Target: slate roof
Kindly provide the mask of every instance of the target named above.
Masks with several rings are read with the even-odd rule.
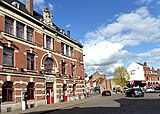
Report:
[[[19,6],[19,10],[20,10],[29,15],[33,17],[38,20],[43,19],[43,16],[34,10],[33,13],[33,15],[30,14],[26,8],[26,5],[21,2],[18,0],[2,0],[10,4],[11,6],[13,1],[14,3],[14,1],[19,3],[20,5]],[[59,32],[61,30],[53,23],[54,26],[56,26],[56,28]]]
[[[40,24],[40,23],[44,25],[49,28],[50,28],[48,25],[44,24],[39,20],[42,19],[43,19],[43,15],[40,14],[34,10],[33,13],[33,15],[30,14],[26,8],[26,7],[27,6],[18,0],[3,0],[3,2],[7,3],[11,5],[12,5],[12,1],[13,3],[14,1],[19,3],[19,10],[32,17],[36,20],[38,20],[36,24]],[[66,39],[74,43],[75,44],[76,44],[82,48],[84,46],[82,44],[70,38],[68,38]],[[52,22],[54,27],[56,27],[56,31],[60,33],[60,31],[61,29],[56,25]],[[64,35],[68,36],[65,34],[64,34]]]

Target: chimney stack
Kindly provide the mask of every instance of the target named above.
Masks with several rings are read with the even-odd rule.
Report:
[[[33,15],[33,0],[26,0],[26,8],[31,15]]]
[[[67,36],[70,37],[70,31],[67,31]]]

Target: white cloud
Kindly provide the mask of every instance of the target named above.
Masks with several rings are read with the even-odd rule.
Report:
[[[160,55],[159,51],[160,53],[160,48],[157,48],[153,49],[147,52],[138,54],[138,56],[139,60],[143,60],[143,59],[147,60],[147,65],[151,67],[158,67],[159,69],[160,59]]]
[[[43,9],[47,7],[47,9],[48,7],[51,12],[53,9],[53,4],[52,4],[49,2],[46,3],[45,0],[34,0],[34,7],[36,10],[36,11],[40,12],[38,11],[43,11]]]
[[[71,25],[69,23],[67,26],[66,24],[66,29],[70,29]]]
[[[85,34],[86,41],[82,44],[84,44],[84,54],[86,55],[84,58],[86,71],[93,70],[93,71],[98,70],[105,73],[109,72],[110,73],[114,71],[115,67],[119,65],[124,65],[122,63],[128,60],[137,58],[138,57],[145,55],[145,53],[142,54],[137,56],[136,54],[128,52],[127,50],[124,50],[124,47],[129,46],[136,46],[140,44],[141,42],[150,43],[155,42],[159,42],[160,38],[160,19],[152,16],[149,12],[147,8],[148,7],[142,7],[138,9],[129,13],[119,15],[116,20],[116,21],[110,24],[99,27],[97,30],[89,32]]]
[[[141,5],[146,4],[144,5],[148,5],[152,3],[154,1],[152,0],[137,0],[137,3]]]
[[[52,10],[53,10],[53,5],[50,3],[48,3],[49,9]]]
[[[157,4],[160,4],[160,1],[158,1]]]

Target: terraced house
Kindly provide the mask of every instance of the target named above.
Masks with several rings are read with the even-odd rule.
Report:
[[[34,11],[33,4],[33,0],[26,0],[26,5],[25,5],[17,0],[2,0],[0,3],[0,95],[1,111],[4,112],[16,110],[22,108],[22,101],[27,99],[27,107],[30,108],[36,106],[68,101],[84,97],[83,96],[84,82],[85,75],[84,75],[83,52],[83,46],[77,40],[73,40],[70,36],[70,31],[65,32],[65,31],[56,26],[52,21],[52,15],[49,10],[45,8],[42,15]]]

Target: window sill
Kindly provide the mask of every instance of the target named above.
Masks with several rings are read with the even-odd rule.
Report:
[[[73,58],[75,57],[72,57],[72,56],[61,53],[60,54],[66,57]]]
[[[18,70],[18,68],[13,67],[3,66],[2,69],[14,70]]]
[[[53,49],[44,47],[44,49],[54,52],[56,51]]]
[[[6,101],[1,103],[2,105],[11,104],[15,104],[17,102],[11,101]]]
[[[25,42],[33,45],[35,45],[37,44],[32,41],[29,41],[26,39],[18,37],[12,34],[6,33],[4,33],[4,35],[14,38],[16,38],[17,39]]]
[[[38,73],[39,72],[35,70],[31,70],[25,69],[26,72]]]

